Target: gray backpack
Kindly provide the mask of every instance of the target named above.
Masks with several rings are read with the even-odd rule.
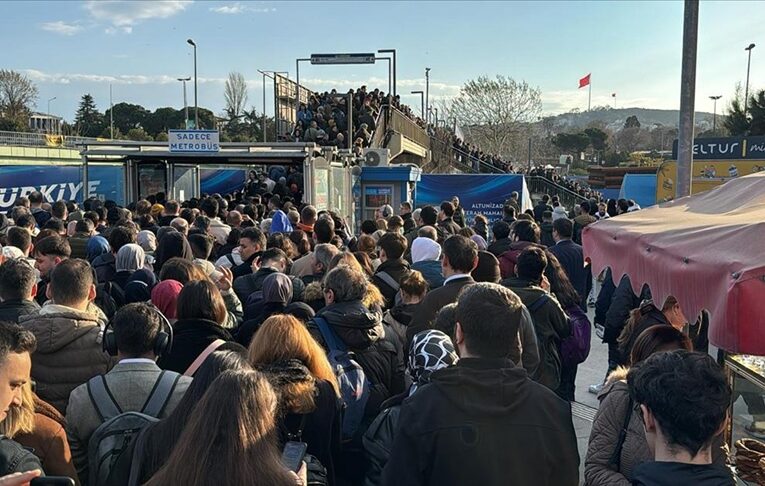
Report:
[[[88,443],[89,486],[98,486],[106,484],[110,473],[121,453],[126,450],[145,427],[158,421],[172,394],[181,375],[170,371],[162,371],[159,376],[146,402],[140,412],[129,411],[123,412],[109,391],[104,375],[94,377],[87,382],[87,389],[91,400],[101,420],[101,424],[92,435]]]

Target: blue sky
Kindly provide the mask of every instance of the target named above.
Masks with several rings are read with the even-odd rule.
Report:
[[[223,84],[229,71],[241,71],[249,81],[249,104],[262,109],[262,84],[257,69],[284,70],[295,76],[295,59],[319,52],[371,52],[385,47],[398,49],[398,90],[412,106],[420,103],[409,91],[424,88],[424,67],[431,67],[431,95],[438,100],[454,96],[465,81],[480,75],[502,74],[524,80],[541,89],[545,113],[553,114],[587,106],[587,89],[577,90],[578,78],[592,72],[593,105],[612,104],[611,93],[617,92],[617,107],[679,108],[683,5],[682,1],[642,1],[634,2],[222,2],[200,1],[0,2],[2,56],[0,68],[21,70],[36,82],[39,88],[38,111],[47,111],[47,99],[55,97],[50,110],[71,120],[82,93],[91,92],[101,110],[108,107],[110,81],[113,85],[115,103],[125,100],[152,109],[162,106],[182,107],[182,88],[175,78],[193,74],[191,48],[184,41],[191,36],[198,44],[199,104],[220,112],[224,108]],[[745,46],[754,41],[750,87],[765,88],[765,2],[703,1],[700,11],[696,108],[700,111],[712,111],[709,95],[722,94],[724,104],[747,73]],[[301,83],[317,91],[336,87],[344,90],[364,84],[387,89],[387,65],[315,66],[301,63]],[[266,108],[269,115],[273,110],[268,88]],[[192,86],[188,95],[193,105]]]

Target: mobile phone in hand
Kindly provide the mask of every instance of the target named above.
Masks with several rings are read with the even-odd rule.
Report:
[[[48,476],[46,477],[40,477],[32,479],[29,486],[75,486],[75,481],[69,477],[57,476]]]
[[[283,464],[290,470],[297,473],[300,469],[307,450],[307,444],[303,442],[289,441],[285,444],[283,451],[282,458]]]

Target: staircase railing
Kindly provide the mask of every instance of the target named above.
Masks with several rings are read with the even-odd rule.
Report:
[[[526,182],[530,193],[557,195],[562,205],[568,209],[570,209],[587,200],[587,198],[542,176],[526,176]]]

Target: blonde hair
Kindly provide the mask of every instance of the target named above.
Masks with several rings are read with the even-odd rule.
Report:
[[[34,431],[35,425],[35,404],[34,393],[32,392],[31,383],[28,382],[23,385],[21,393],[22,401],[21,406],[11,406],[8,411],[5,419],[0,424],[0,434],[12,438],[19,434],[30,433]]]

